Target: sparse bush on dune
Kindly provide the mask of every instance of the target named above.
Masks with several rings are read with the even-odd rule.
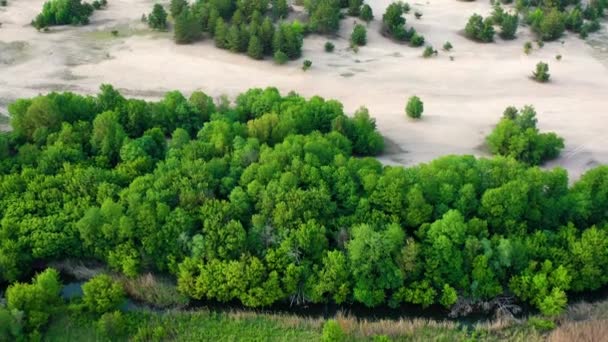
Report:
[[[533,78],[537,81],[543,83],[548,82],[550,78],[549,69],[548,63],[540,62],[536,65],[536,69],[533,73]]]
[[[494,36],[495,32],[493,26],[493,21],[489,18],[484,19],[483,17],[477,14],[473,14],[469,19],[465,27],[465,35],[470,39],[477,41],[486,43],[494,41]]]

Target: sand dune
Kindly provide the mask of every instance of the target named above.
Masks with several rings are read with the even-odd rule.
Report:
[[[301,60],[277,67],[270,61],[261,62],[217,49],[210,40],[187,46],[174,45],[168,33],[151,33],[138,21],[142,14],[150,11],[153,0],[111,0],[108,9],[95,12],[90,26],[53,28],[50,33],[39,33],[28,24],[42,6],[43,0],[13,0],[0,12],[0,113],[14,99],[54,90],[70,90],[94,94],[101,83],[111,83],[131,96],[154,98],[169,90],[177,89],[188,92],[200,89],[212,95],[233,95],[252,87],[275,86],[285,92],[294,90],[306,96],[319,95],[340,100],[350,112],[363,105],[369,108],[382,132],[391,141],[389,151],[382,159],[387,163],[408,165],[427,161],[445,154],[468,154],[483,155],[483,140],[508,105],[522,106],[530,103],[538,109],[540,129],[553,130],[566,139],[566,148],[561,157],[547,166],[565,166],[574,178],[591,166],[608,162],[608,139],[603,131],[608,125],[608,65],[605,61],[608,52],[592,48],[588,43],[571,35],[525,55],[522,48],[525,41],[534,39],[527,28],[520,28],[518,38],[512,42],[499,39],[494,44],[479,44],[466,39],[460,34],[471,13],[487,14],[492,10],[489,1],[464,2],[455,0],[442,0],[409,3],[424,14],[420,21],[407,14],[407,25],[414,26],[437,50],[448,40],[455,46],[450,54],[440,51],[438,58],[422,59],[422,50],[395,43],[379,35],[380,19],[390,0],[371,0],[376,18],[368,27],[368,44],[356,53],[348,49],[348,38],[352,29],[353,18],[342,21],[342,29],[335,40],[336,52],[330,55],[322,50],[327,37],[312,36],[305,39],[304,58],[313,60],[313,68],[306,73],[301,70]],[[405,118],[404,108],[407,97],[416,94],[426,103],[423,121],[415,122]],[[542,84],[531,81],[529,75],[538,61],[549,62],[552,83]],[[604,27],[601,32],[590,38],[596,43],[608,42],[608,36]],[[109,34],[114,28],[120,32],[118,39]],[[563,56],[562,62],[554,60],[557,53]]]

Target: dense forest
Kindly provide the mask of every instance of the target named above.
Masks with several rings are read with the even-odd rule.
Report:
[[[191,298],[224,301],[238,300],[248,307],[263,307],[279,302],[302,304],[308,302],[362,303],[369,307],[413,303],[426,307],[437,303],[456,310],[469,311],[477,305],[494,306],[506,300],[528,302],[549,316],[558,314],[567,304],[567,293],[594,290],[608,283],[608,231],[606,225],[608,198],[608,166],[591,169],[569,188],[567,174],[563,169],[543,170],[508,158],[478,159],[471,156],[449,156],[411,168],[384,166],[371,156],[381,153],[384,143],[365,107],[348,117],[339,102],[316,97],[307,100],[296,94],[281,95],[275,88],[253,89],[240,94],[232,105],[225,97],[215,102],[202,92],[194,92],[188,99],[178,92],[170,92],[158,103],[126,98],[106,84],[97,96],[56,93],[16,101],[9,108],[13,131],[1,134],[0,197],[0,278],[5,284],[29,278],[35,266],[67,258],[101,260],[114,270],[132,278],[144,271],[162,272],[174,275],[180,291]]]

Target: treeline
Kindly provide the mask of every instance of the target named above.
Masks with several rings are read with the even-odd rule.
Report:
[[[149,271],[173,273],[181,292],[194,299],[237,300],[254,308],[278,302],[359,302],[371,307],[383,304],[398,306],[403,303],[452,306],[465,303],[491,303],[499,296],[514,296],[537,307],[546,315],[557,315],[567,303],[567,292],[595,290],[608,282],[608,229],[606,225],[608,201],[608,167],[596,167],[569,188],[567,173],[561,169],[546,171],[505,158],[477,159],[471,156],[451,156],[411,168],[382,166],[376,159],[361,157],[380,154],[384,143],[366,109],[361,109],[352,117],[345,116],[341,103],[316,97],[307,100],[296,94],[281,95],[276,89],[252,89],[238,96],[232,105],[225,98],[215,102],[202,92],[194,92],[188,99],[178,92],[170,92],[158,103],[126,98],[108,85],[96,96],[56,93],[17,101],[9,107],[14,131],[0,135],[0,277],[6,283],[30,276],[33,265],[66,258],[97,259],[129,277]]]
[[[503,9],[500,2],[495,3],[491,15],[485,19],[477,14],[473,14],[469,19],[465,28],[465,35],[470,39],[482,42],[493,42],[495,33],[495,26],[499,26],[501,38],[509,40],[515,38],[520,16],[522,17],[522,22],[530,26],[532,30],[537,36],[539,40],[550,41],[560,38],[566,30],[579,34],[582,38],[586,38],[589,33],[596,32],[601,28],[600,19],[605,18],[608,7],[608,0],[598,0],[590,1],[584,4],[579,0],[544,1],[532,0],[517,0],[515,4],[516,13],[509,13]],[[502,1],[502,3],[510,3],[513,1]]]
[[[309,0],[304,3],[308,16],[308,21],[304,23],[297,21],[287,21],[290,8],[285,0],[199,0],[190,4],[185,0],[172,0],[169,7],[170,13],[174,20],[174,41],[179,44],[187,44],[202,39],[207,35],[214,40],[216,47],[238,53],[245,53],[255,59],[262,59],[266,56],[271,56],[280,64],[299,58],[301,54],[304,36],[310,33],[333,34],[339,30],[340,20],[345,16],[341,9],[348,8],[347,13],[353,16],[359,16],[362,20],[369,21],[373,19],[372,9],[361,0]],[[155,4],[151,13],[144,17],[151,28],[165,31],[168,27],[168,14],[160,4]]]
[[[107,6],[107,0],[94,0],[91,4],[77,0],[50,0],[44,3],[42,11],[32,22],[32,25],[39,30],[52,26],[59,25],[85,25],[89,23],[89,18],[96,9],[100,9]]]

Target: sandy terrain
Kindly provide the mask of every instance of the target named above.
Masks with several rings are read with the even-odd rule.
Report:
[[[422,59],[422,50],[394,43],[379,35],[379,20],[370,23],[367,44],[356,53],[348,50],[348,39],[354,19],[343,20],[340,36],[333,40],[337,48],[335,53],[329,55],[322,50],[327,38],[316,36],[305,39],[304,58],[313,60],[313,68],[307,72],[300,70],[301,60],[277,67],[271,61],[259,62],[215,48],[210,40],[187,46],[177,46],[170,40],[171,34],[151,33],[139,22],[140,14],[150,12],[152,0],[110,0],[108,9],[95,12],[90,26],[53,28],[50,33],[39,33],[28,24],[42,6],[43,0],[9,0],[9,6],[0,10],[0,112],[5,112],[7,104],[14,99],[55,90],[70,90],[93,94],[101,83],[111,83],[130,96],[156,98],[168,90],[178,89],[187,93],[199,89],[216,96],[223,94],[232,96],[251,87],[275,86],[285,92],[294,90],[306,96],[318,95],[341,100],[349,113],[365,104],[376,118],[379,127],[390,143],[389,152],[381,159],[387,163],[408,165],[428,161],[444,154],[468,154],[483,155],[483,140],[508,105],[522,106],[530,103],[537,108],[541,129],[551,130],[566,138],[566,148],[561,158],[549,165],[567,167],[574,179],[586,169],[600,163],[608,163],[608,137],[604,131],[608,126],[608,34],[605,27],[589,41],[601,47],[593,48],[590,43],[571,36],[564,37],[563,42],[550,43],[526,56],[523,52],[523,42],[534,39],[526,28],[520,28],[518,39],[507,42],[498,38],[495,44],[478,44],[465,39],[461,34],[468,17],[475,12],[485,15],[491,11],[489,1],[463,2],[455,0],[436,0],[432,2],[411,2],[412,7],[425,15],[417,21],[411,12],[407,17],[407,24],[415,27],[438,50],[448,40],[455,46],[450,54],[440,51],[438,58]],[[426,103],[423,121],[415,122],[405,118],[404,108],[407,97],[416,94]],[[549,61],[552,83],[542,84],[531,81],[529,75],[538,61]],[[378,20],[391,0],[369,0]],[[109,34],[114,28],[120,32],[118,39]],[[555,61],[556,54],[564,55],[562,61]]]

